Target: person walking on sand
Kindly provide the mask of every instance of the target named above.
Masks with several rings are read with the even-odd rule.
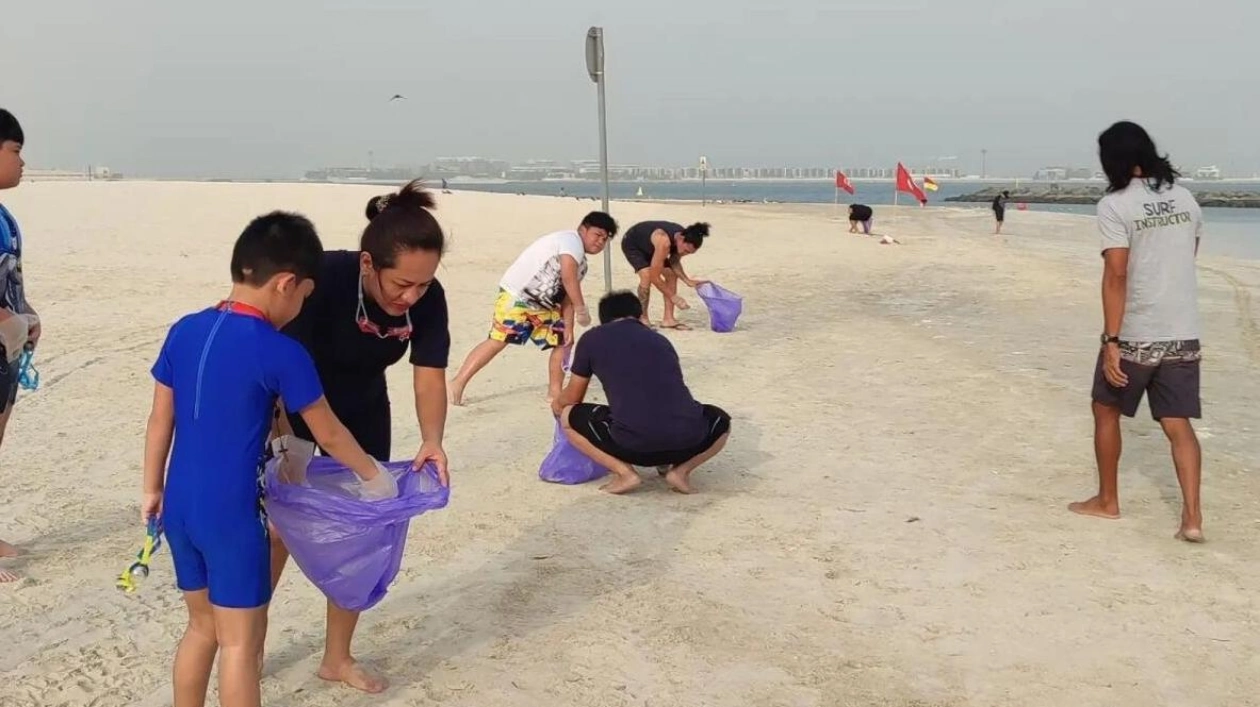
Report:
[[[641,303],[633,293],[624,291],[607,294],[599,303],[600,325],[584,334],[574,354],[570,383],[552,405],[568,440],[574,447],[616,476],[600,489],[613,494],[627,493],[642,484],[632,465],[657,467],[669,486],[680,493],[693,493],[688,479],[693,471],[719,453],[728,441],[732,418],[718,407],[697,402],[686,387],[678,355],[669,340],[642,323]],[[606,406],[585,402],[591,376],[598,377],[608,402]]]
[[[38,316],[25,296],[22,266],[22,237],[16,218],[0,203],[0,445],[15,405],[19,384],[18,360],[24,349],[38,345],[41,330]],[[23,131],[17,119],[7,110],[0,109],[0,191],[19,186],[23,175],[24,163],[21,154],[25,139]],[[0,539],[0,559],[17,558],[22,550]],[[0,567],[0,584],[19,580],[19,575]]]
[[[510,344],[521,345],[532,343],[544,351],[550,351],[548,363],[548,401],[554,400],[560,393],[564,380],[563,353],[574,341],[574,322],[586,327],[591,322],[580,284],[588,271],[587,256],[599,254],[618,230],[617,222],[607,213],[594,211],[586,215],[575,230],[558,231],[538,238],[519,255],[501,278],[488,337],[470,351],[449,387],[450,403],[463,406],[463,394],[471,379]]]
[[[635,224],[627,230],[622,242],[622,252],[639,278],[637,293],[642,306],[644,323],[650,325],[648,315],[651,290],[654,285],[664,297],[664,310],[661,328],[684,330],[691,328],[675,319],[675,308],[685,310],[690,308],[687,302],[677,294],[677,284],[680,280],[690,287],[694,288],[708,281],[688,278],[680,259],[697,251],[709,235],[710,227],[708,223],[695,223],[687,227],[668,221],[646,221]]]
[[[1133,417],[1145,393],[1152,414],[1167,436],[1183,499],[1180,527],[1174,537],[1191,542],[1204,541],[1200,505],[1201,449],[1190,419],[1201,418],[1199,321],[1195,262],[1203,228],[1202,211],[1190,191],[1175,183],[1179,175],[1166,156],[1160,156],[1146,131],[1132,122],[1116,122],[1098,138],[1100,159],[1108,181],[1107,192],[1096,208],[1103,256],[1102,299],[1104,326],[1092,390],[1095,450],[1100,487],[1097,496],[1068,506],[1074,513],[1111,519],[1119,518],[1118,471],[1122,448],[1120,416]]]
[[[995,235],[1000,235],[1004,220],[1006,204],[1009,199],[1010,195],[1009,191],[1004,190],[992,200],[991,207],[994,213],[996,224]]]

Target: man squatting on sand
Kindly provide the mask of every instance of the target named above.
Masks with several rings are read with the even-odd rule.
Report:
[[[673,490],[690,494],[689,477],[694,470],[720,452],[726,444],[732,422],[728,414],[716,406],[697,403],[686,386],[678,355],[668,339],[643,324],[641,302],[633,293],[622,291],[606,295],[599,303],[600,325],[585,333],[575,351],[568,385],[553,403],[553,412],[559,417],[567,438],[577,449],[616,476],[600,489],[615,494],[629,492],[643,483],[631,465],[655,466]],[[608,402],[607,406],[584,402],[591,376],[598,377]]]
[[[1195,262],[1203,225],[1201,209],[1190,192],[1175,182],[1178,176],[1167,157],[1161,157],[1147,132],[1136,124],[1120,121],[1099,135],[1100,160],[1110,186],[1097,208],[1104,263],[1102,290],[1104,325],[1092,391],[1099,492],[1094,498],[1069,505],[1074,513],[1112,519],[1119,518],[1118,471],[1121,449],[1120,415],[1134,417],[1144,393],[1148,395],[1149,409],[1167,436],[1183,498],[1182,518],[1176,538],[1192,542],[1203,542],[1200,502],[1201,450],[1190,419],[1201,417],[1199,321]]]

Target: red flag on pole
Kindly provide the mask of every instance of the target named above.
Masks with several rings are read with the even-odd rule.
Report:
[[[912,195],[922,204],[926,204],[927,198],[925,194],[922,190],[914,181],[908,170],[899,162],[897,166],[896,181],[896,191],[908,193]]]
[[[845,174],[837,169],[835,179],[835,185],[837,189],[841,189],[852,195],[855,194],[855,189]]]

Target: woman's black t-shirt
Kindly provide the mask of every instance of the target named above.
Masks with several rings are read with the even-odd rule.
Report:
[[[409,362],[415,366],[443,369],[447,367],[451,340],[448,325],[448,309],[443,287],[436,279],[424,294],[409,310],[413,330],[409,342],[393,337],[383,338],[360,330],[356,317],[360,271],[359,252],[344,251],[325,251],[315,290],[305,303],[299,316],[282,330],[303,344],[314,360],[327,399],[333,411],[363,446],[368,438],[384,435],[388,446],[389,404],[385,374],[387,368],[400,360],[410,346]],[[406,317],[388,315],[365,294],[364,303],[369,320],[384,329],[406,326]],[[311,440],[310,433],[298,416],[290,415],[295,434]],[[386,426],[384,431],[374,428]]]

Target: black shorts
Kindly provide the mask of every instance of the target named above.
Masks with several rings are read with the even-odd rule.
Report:
[[[1200,381],[1200,360],[1167,361],[1152,365],[1144,365],[1121,358],[1120,368],[1129,379],[1125,388],[1116,388],[1107,381],[1103,372],[1103,355],[1100,351],[1096,365],[1091,397],[1095,402],[1119,409],[1123,415],[1133,418],[1144,395],[1148,395],[1149,408],[1154,419],[1175,418],[1201,418]]]
[[[1004,221],[1004,208],[994,208],[994,213],[996,221],[1000,223]]]
[[[16,362],[9,362],[4,347],[0,345],[0,414],[5,414],[15,403],[19,387],[18,378],[19,370]]]
[[[631,266],[634,272],[638,273],[639,271],[650,267],[651,263],[651,255],[646,255],[640,250],[634,247],[629,240],[623,239],[621,243],[621,248],[624,256]]]
[[[713,405],[703,405],[703,414],[707,424],[707,434],[702,442],[685,449],[651,452],[637,452],[623,447],[614,440],[611,433],[612,420],[609,406],[585,403],[573,406],[569,414],[569,426],[600,450],[617,459],[632,465],[645,467],[658,466],[670,466],[683,463],[705,452],[730,431],[731,418],[725,411]]]

